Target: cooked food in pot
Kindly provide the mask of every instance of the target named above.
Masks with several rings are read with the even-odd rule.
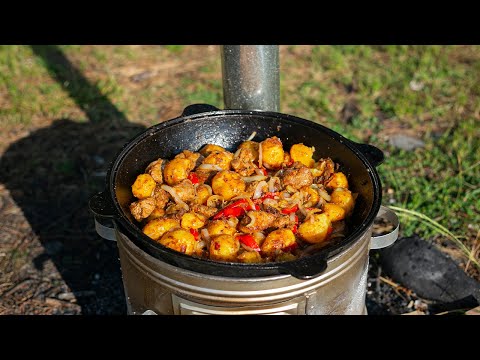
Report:
[[[131,213],[142,228],[143,233],[153,240],[173,250],[192,256],[219,261],[250,263],[290,261],[313,253],[326,245],[346,235],[347,231],[346,221],[353,212],[356,195],[349,190],[348,178],[330,158],[314,160],[315,148],[301,143],[295,144],[287,151],[278,137],[274,136],[259,142],[248,140],[244,142],[232,153],[215,144],[207,144],[197,152],[185,150],[171,159],[158,159],[150,163],[143,174],[139,174],[132,186],[132,195],[138,199],[129,205]]]

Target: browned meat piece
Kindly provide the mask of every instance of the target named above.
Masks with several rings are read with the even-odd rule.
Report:
[[[173,187],[173,188],[176,192],[181,200],[185,202],[189,202],[193,200],[195,197],[195,189],[192,183],[189,179],[184,179],[178,184],[174,186]]]
[[[140,222],[142,219],[147,218],[154,210],[156,205],[155,203],[155,199],[152,197],[148,197],[150,198],[142,199],[132,203],[130,206],[130,210],[135,219]]]
[[[164,190],[158,185],[157,185],[154,191],[153,197],[155,200],[156,206],[160,209],[164,209],[170,198],[168,193]]]
[[[216,175],[218,171],[212,170],[198,169],[198,167],[195,171],[196,175],[197,174],[199,181],[200,184],[207,183],[207,184],[211,184],[212,178]]]
[[[333,175],[336,169],[336,165],[330,157],[325,159],[320,159],[314,166],[312,172],[315,177],[315,183],[325,185],[329,182]]]
[[[198,165],[200,164],[203,159],[202,155],[200,153],[194,152],[188,150],[184,150],[179,154],[174,157],[177,158],[185,158],[190,160],[192,165],[191,164],[190,171],[191,171]]]
[[[275,219],[275,215],[262,211],[249,211],[244,218],[240,221],[239,226],[239,231],[246,233],[251,233],[264,230],[270,227]]]
[[[164,160],[160,158],[159,158],[148,165],[145,171],[147,173],[152,176],[156,183],[160,184],[163,182],[162,165]]]
[[[190,207],[191,211],[195,213],[203,215],[209,218],[214,215],[218,212],[218,209],[213,207],[210,207],[205,205],[201,205],[195,204]]]
[[[312,185],[313,181],[313,177],[311,172],[308,167],[302,165],[302,167],[295,169],[288,169],[284,171],[283,180],[283,185],[286,186],[290,185],[292,187],[297,190],[303,187]]]
[[[249,176],[254,174],[256,167],[254,161],[256,160],[254,151],[249,148],[242,148],[239,152],[238,156],[234,158],[231,162],[231,166],[236,172],[242,176]]]
[[[278,228],[292,228],[295,224],[295,220],[291,220],[290,216],[288,215],[278,215],[271,225],[271,227]]]

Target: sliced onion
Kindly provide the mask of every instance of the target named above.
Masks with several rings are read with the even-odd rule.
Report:
[[[266,238],[265,234],[262,232],[255,232],[252,234],[255,239],[258,242],[256,243],[260,242]]]
[[[234,157],[235,158],[237,158],[239,155],[242,149],[240,148],[235,152]]]
[[[268,183],[269,192],[275,192],[275,182],[278,182],[280,185],[280,179],[277,177],[271,177],[271,178]]]
[[[208,191],[210,196],[212,196],[213,192],[213,191],[210,185],[204,183],[204,184],[202,185],[206,187]]]
[[[180,198],[176,191],[171,187],[167,185],[163,184],[162,183],[161,188],[166,191],[171,195],[175,202],[183,208],[188,211],[189,210],[189,206],[183,201]]]
[[[290,221],[295,222],[295,217],[296,217],[295,213],[291,213],[289,216]]]
[[[287,199],[291,199],[292,195],[291,197],[291,194],[285,191],[283,191],[280,196],[282,197],[280,198]]]
[[[299,208],[299,209],[304,216],[307,217],[307,215],[308,215],[306,210],[304,206],[299,201],[297,204]]]
[[[268,198],[263,201],[263,204],[266,206],[275,207],[279,204],[278,203],[276,200]]]
[[[268,177],[266,176],[262,174],[263,175],[258,175],[246,177],[242,177],[242,180],[246,182],[249,182],[260,181],[264,180]]]
[[[251,141],[256,135],[257,134],[255,130],[253,133],[252,131],[252,133],[246,141]]]
[[[252,199],[250,198],[246,198],[249,203],[251,209],[255,209],[255,205]]]
[[[261,197],[262,195],[262,188],[268,186],[266,182],[267,181],[260,181],[257,185],[254,191],[253,199],[257,199]]]
[[[237,227],[239,221],[238,218],[234,217],[231,217],[227,219],[227,221],[228,225],[232,227],[232,228],[236,228],[236,225]]]
[[[223,206],[224,199],[222,196],[218,195],[211,195],[207,200],[207,206],[210,207],[217,208],[217,202],[221,202],[220,207]]]
[[[261,171],[263,170],[259,168],[255,168],[255,173],[258,175],[264,175],[263,171]]]
[[[318,187],[317,191],[322,198],[329,202],[331,201],[331,197],[324,188]]]
[[[252,220],[245,226],[249,227],[251,227],[255,224],[256,218],[254,211],[249,211],[245,214]]]
[[[210,236],[207,228],[204,228],[200,231],[201,233],[202,238],[208,242],[210,241]]]
[[[224,169],[220,167],[220,166],[212,164],[200,164],[197,169],[204,170],[208,170],[221,171]]]
[[[263,166],[263,152],[262,145],[263,144],[259,143],[259,147],[258,151],[259,155],[259,161],[258,159],[259,167],[262,168]]]

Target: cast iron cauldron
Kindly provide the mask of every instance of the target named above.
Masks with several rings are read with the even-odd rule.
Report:
[[[107,175],[105,191],[92,197],[90,201],[90,207],[97,221],[113,219],[114,233],[97,222],[97,231],[104,237],[119,241],[122,268],[125,290],[129,294],[127,270],[131,273],[133,264],[141,272],[148,273],[148,267],[159,267],[148,276],[153,279],[157,273],[168,290],[191,298],[200,294],[192,290],[187,294],[182,294],[181,284],[188,285],[188,277],[192,275],[196,279],[220,279],[224,290],[226,278],[231,284],[238,281],[244,286],[253,279],[257,285],[256,289],[262,292],[258,285],[261,279],[280,279],[289,278],[296,282],[310,282],[331,272],[330,263],[336,263],[337,272],[351,256],[352,249],[365,255],[358,257],[363,275],[368,264],[368,251],[371,247],[371,228],[381,206],[381,184],[375,167],[384,160],[383,153],[374,146],[356,143],[319,124],[290,115],[272,112],[237,110],[219,110],[209,105],[197,105],[188,106],[181,116],[151,127],[126,144],[112,163]],[[341,170],[347,175],[352,192],[358,193],[355,208],[349,223],[350,232],[348,236],[312,255],[288,262],[251,264],[222,262],[200,259],[177,252],[163,246],[144,235],[130,214],[129,205],[134,199],[130,189],[137,175],[143,172],[147,165],[160,157],[168,160],[184,149],[197,151],[207,143],[217,144],[231,151],[256,131],[255,141],[274,136],[280,137],[286,150],[297,142],[316,147],[315,158],[330,157],[341,166]],[[398,226],[390,236],[376,238],[377,248],[391,244],[397,238]],[[208,295],[200,296],[203,304],[215,304],[219,288]],[[276,301],[284,299],[286,295],[270,299]],[[202,293],[210,285],[202,284]],[[182,278],[173,280],[179,273]],[[382,207],[382,212],[386,211],[392,217],[390,212]],[[175,284],[166,285],[171,279]],[[221,296],[224,307],[226,298]],[[140,265],[142,257],[147,260]],[[286,285],[283,279],[281,288]],[[344,260],[340,259],[348,253]],[[302,292],[301,286],[297,290]]]

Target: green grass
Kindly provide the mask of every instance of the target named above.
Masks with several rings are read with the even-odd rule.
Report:
[[[325,125],[356,141],[374,144],[385,152],[387,160],[378,168],[384,190],[383,203],[407,210],[402,213],[401,231],[403,235],[418,234],[426,239],[439,236],[447,240],[453,238],[423,218],[407,212],[422,214],[446,229],[469,249],[474,245],[480,221],[480,46],[284,46],[281,53],[281,110]],[[115,108],[129,120],[149,125],[179,115],[184,106],[194,103],[207,103],[223,108],[221,76],[219,53],[210,51],[201,46],[170,45],[160,46],[86,46],[71,45],[58,47],[85,79],[74,77],[71,83],[60,83],[52,78],[52,71],[64,71],[41,59],[27,46],[0,46],[0,124],[5,130],[18,125],[35,126],[35,121],[51,121],[64,117],[79,121],[115,118],[119,114],[111,111]],[[424,148],[409,152],[393,149],[388,142],[388,135],[406,130],[421,138],[426,144]],[[341,113],[346,103],[354,104],[357,112],[350,120],[342,119]],[[131,81],[131,74],[154,71],[154,76],[142,82]],[[68,164],[63,164],[62,171],[70,171]],[[419,86],[416,91],[412,89],[412,84]]]

